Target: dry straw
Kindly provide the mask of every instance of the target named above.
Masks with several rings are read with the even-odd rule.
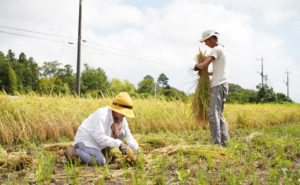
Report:
[[[192,109],[195,116],[196,121],[199,122],[202,128],[205,129],[208,127],[208,117],[207,112],[209,107],[210,95],[210,82],[209,75],[207,69],[203,69],[205,70],[199,70],[198,73],[198,77],[197,81],[195,94],[193,99],[192,102]],[[200,63],[204,62],[206,57],[204,53],[199,49],[199,53],[196,57],[196,63]]]
[[[20,143],[37,140],[43,142],[49,139],[57,142],[62,135],[73,140],[78,127],[87,117],[100,107],[103,107],[111,104],[112,98],[97,99],[89,98],[78,98],[70,96],[61,97],[55,96],[44,96],[40,97],[37,95],[21,95],[16,98],[5,95],[0,93],[0,144],[7,144]],[[202,126],[196,122],[190,102],[173,101],[169,102],[156,99],[134,99],[134,110],[136,115],[136,119],[128,119],[129,126],[132,132],[141,134],[145,133],[163,131],[174,131],[197,130]],[[232,130],[239,127],[256,127],[261,128],[284,123],[300,122],[300,105],[296,104],[289,105],[267,104],[262,105],[258,104],[236,105],[228,104],[224,112],[229,128]]]

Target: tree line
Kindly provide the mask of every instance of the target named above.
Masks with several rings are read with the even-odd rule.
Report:
[[[11,49],[10,49],[6,55],[0,51],[0,88],[10,94],[14,94],[16,92],[22,92],[27,93],[31,91],[41,94],[76,94],[76,74],[73,70],[71,65],[62,66],[62,64],[57,61],[44,62],[41,68],[32,57],[27,58],[23,51],[17,58]],[[163,98],[167,100],[186,100],[187,96],[184,92],[172,87],[168,83],[168,77],[163,73],[159,74],[156,84],[154,78],[150,75],[146,75],[138,84],[138,88],[133,84],[126,80],[122,81],[114,77],[110,82],[104,70],[100,68],[91,68],[88,64],[84,64],[84,69],[81,73],[80,79],[81,87],[81,94],[84,96],[90,96],[115,95],[122,91],[127,91],[132,97],[142,97],[146,98],[152,96],[157,96],[157,98]]]
[[[9,94],[13,94],[16,92],[22,92],[27,93],[31,91],[41,94],[76,94],[76,74],[73,70],[71,65],[62,66],[62,64],[57,61],[44,62],[41,68],[32,57],[27,58],[23,51],[17,58],[13,51],[9,50],[6,55],[0,51],[0,88]],[[144,98],[153,97],[162,98],[168,100],[180,100],[185,101],[189,99],[192,95],[187,96],[184,92],[172,87],[168,84],[169,78],[163,73],[161,73],[156,81],[151,75],[146,75],[138,84],[137,88],[127,80],[122,81],[114,77],[110,82],[104,70],[100,68],[91,68],[88,64],[84,64],[84,69],[82,72],[80,77],[81,91],[82,96],[93,96],[93,97],[106,95],[113,96],[122,91],[128,92],[131,96]],[[227,102],[232,103],[276,103],[293,102],[291,99],[282,93],[275,93],[273,89],[266,84],[263,85],[259,84],[257,86],[257,91],[253,90],[244,89],[238,85],[234,84],[229,84],[229,93],[227,97]]]
[[[263,84],[263,86],[260,84],[256,85],[257,91],[254,90],[244,89],[240,86],[236,84],[229,84],[229,92],[227,98],[227,102],[232,103],[237,103],[241,104],[248,103],[293,103],[293,101],[283,93],[278,93],[274,92],[273,88],[268,86],[267,84]]]

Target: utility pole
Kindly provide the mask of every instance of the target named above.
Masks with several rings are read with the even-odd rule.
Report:
[[[287,76],[287,81],[283,81],[286,83],[287,89],[287,97],[289,97],[289,71],[286,72]]]
[[[264,76],[263,65],[263,58],[261,58],[261,71],[262,85],[262,89],[263,87],[263,80]]]
[[[81,51],[81,25],[82,9],[82,0],[79,0],[79,16],[78,33],[78,40],[77,57],[77,68],[76,85],[76,91],[78,96],[80,97],[80,67]]]
[[[263,83],[264,79],[263,81],[264,77],[263,64],[263,57],[259,59],[256,60],[261,60],[261,72],[258,73],[260,73],[262,82],[261,81],[261,86],[263,89]]]

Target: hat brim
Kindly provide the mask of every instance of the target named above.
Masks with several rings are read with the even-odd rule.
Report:
[[[206,40],[210,38],[212,36],[207,36],[209,37],[206,37],[200,40],[200,43],[202,43]]]
[[[109,106],[110,109],[114,111],[124,115],[125,116],[130,118],[134,118],[135,117],[134,114],[133,110],[131,109],[126,108],[122,107],[113,104]]]

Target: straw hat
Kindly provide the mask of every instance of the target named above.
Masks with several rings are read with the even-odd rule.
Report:
[[[214,30],[206,30],[208,31],[204,31],[202,34],[202,39],[200,41],[201,43],[205,41],[207,39],[213,36],[217,36],[215,37],[219,38],[219,33]]]
[[[121,114],[125,115],[127,117],[134,118],[133,106],[133,102],[131,98],[130,97],[127,92],[121,92],[114,98],[112,104],[110,105],[110,109]]]

